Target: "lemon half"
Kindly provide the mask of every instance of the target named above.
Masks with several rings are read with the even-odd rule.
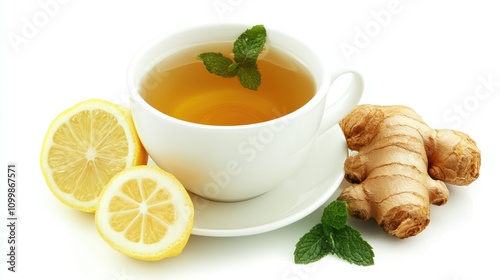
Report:
[[[65,204],[73,208],[86,212],[95,212],[99,196],[103,188],[114,175],[129,167],[146,163],[148,158],[136,132],[130,111],[124,107],[101,99],[90,99],[77,104],[58,115],[50,125],[43,142],[40,159],[41,169],[47,184],[54,195]]]
[[[153,261],[175,256],[181,253],[187,243],[193,228],[194,216],[194,208],[191,200],[187,192],[179,181],[171,174],[155,166],[137,166],[124,170],[113,177],[102,193],[95,216],[96,228],[103,239],[113,248],[126,255],[140,260]]]

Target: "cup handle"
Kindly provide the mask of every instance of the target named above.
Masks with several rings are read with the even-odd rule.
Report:
[[[331,99],[327,98],[327,102],[322,121],[319,130],[320,135],[339,122],[350,112],[351,112],[358,103],[362,96],[364,85],[363,80],[360,74],[354,71],[341,71],[343,72],[336,73],[332,75],[331,83],[327,94]],[[334,89],[334,85],[339,77],[346,75],[350,73],[352,77],[346,90],[340,93],[341,95],[333,100],[331,100],[334,94],[340,94]]]

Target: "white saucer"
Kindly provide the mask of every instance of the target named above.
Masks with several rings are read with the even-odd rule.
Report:
[[[298,172],[275,189],[258,197],[245,201],[228,203],[210,201],[195,195],[191,194],[195,210],[194,226],[192,235],[225,237],[232,236],[242,236],[262,233],[280,228],[297,221],[311,213],[321,206],[329,199],[339,186],[343,179],[344,173],[343,165],[348,153],[344,135],[337,124],[318,138],[316,145],[312,147],[311,152],[303,166]]]

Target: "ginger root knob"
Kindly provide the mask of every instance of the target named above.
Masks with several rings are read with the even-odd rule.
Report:
[[[354,184],[343,190],[338,199],[347,201],[349,213],[353,216],[362,219],[374,218],[384,231],[398,238],[405,238],[416,235],[426,228],[430,221],[430,204],[443,205],[448,201],[449,191],[445,184],[468,185],[478,178],[481,159],[480,152],[476,144],[467,134],[452,130],[437,130],[429,128],[414,110],[405,106],[396,106],[359,105],[339,123],[346,138],[348,148],[359,152],[346,160],[344,166],[346,180]]]

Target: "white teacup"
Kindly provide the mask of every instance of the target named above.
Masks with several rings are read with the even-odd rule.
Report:
[[[269,121],[247,125],[221,126],[192,123],[171,117],[155,109],[144,100],[139,91],[142,79],[154,64],[167,53],[194,45],[217,41],[234,41],[242,32],[251,27],[238,24],[223,23],[193,27],[168,34],[151,42],[138,53],[131,63],[127,77],[131,100],[131,108],[136,128],[142,143],[153,161],[160,167],[176,176],[189,191],[207,199],[219,201],[241,201],[261,195],[273,189],[299,169],[310,149],[319,135],[336,124],[353,109],[361,97],[363,89],[362,77],[355,72],[341,72],[332,77],[322,58],[305,43],[287,34],[267,27],[267,42],[272,46],[277,46],[292,54],[306,65],[313,77],[317,90],[312,99],[296,111]],[[341,93],[340,97],[333,96],[334,102],[327,102],[327,96],[332,94],[332,83],[339,75],[350,73],[352,77],[346,91]]]

